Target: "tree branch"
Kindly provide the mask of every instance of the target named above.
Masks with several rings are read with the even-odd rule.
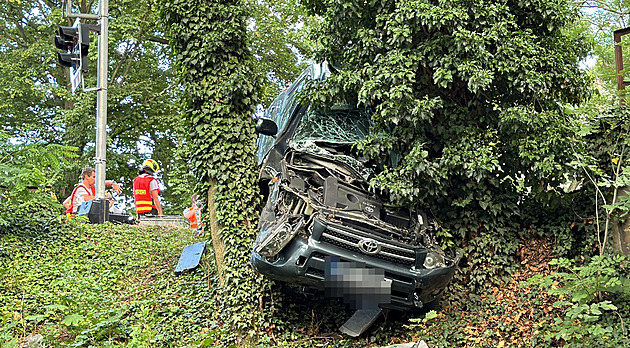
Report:
[[[8,46],[16,48],[15,47],[17,46],[15,45],[9,41],[6,37],[0,35],[0,40],[1,40],[7,44]],[[12,41],[14,41],[18,44],[20,43],[15,40]],[[12,37],[11,39],[13,39]]]
[[[137,54],[138,50],[134,49],[130,58],[127,65],[125,70],[121,77],[122,77],[120,84],[121,83],[126,79],[126,77],[128,74],[131,66],[134,61],[135,55]]]
[[[117,77],[118,72],[125,60],[127,56],[130,51],[135,50],[135,46],[137,45],[137,40],[134,44],[129,47],[129,43],[127,43],[128,48],[125,51],[121,58],[118,62],[114,71],[111,76],[111,81],[115,81]]]
[[[144,104],[148,104],[152,102],[158,97],[165,94],[168,91],[176,86],[178,84],[175,82],[168,85],[168,86],[159,93],[156,94],[151,97],[151,99],[146,99],[145,97]]]
[[[27,37],[21,24],[19,21],[16,21],[15,24],[17,29],[19,33],[19,34],[24,41],[27,41]],[[19,45],[19,42],[18,43]]]
[[[169,41],[166,39],[155,36],[150,36],[152,37],[148,37],[147,40],[150,41],[162,44],[169,44]]]
[[[121,86],[123,82],[129,71],[130,67],[137,52],[136,49],[139,43],[144,32],[144,27],[140,26],[138,33],[136,37],[136,41],[132,49],[126,51],[124,55],[119,63],[116,68],[115,74],[112,75],[112,81],[114,81],[114,78],[123,62],[126,58],[129,52],[132,51],[131,59],[130,59],[119,83]],[[146,19],[148,15],[148,12],[144,17],[142,22],[146,24]]]

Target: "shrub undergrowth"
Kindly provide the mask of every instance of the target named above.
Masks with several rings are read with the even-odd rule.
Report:
[[[78,218],[70,221],[59,215],[60,209],[31,201],[20,206],[2,210],[3,224],[0,231],[0,311],[2,315],[0,334],[2,346],[15,346],[21,339],[36,333],[43,335],[48,346],[68,345],[73,347],[130,345],[135,346],[166,346],[183,345],[201,338],[208,317],[212,311],[208,299],[213,297],[213,274],[206,258],[203,270],[176,277],[173,270],[184,245],[197,241],[188,230],[159,227],[136,227],[107,224],[97,226],[85,224]]]
[[[337,329],[352,313],[337,299],[328,299],[319,294],[305,296],[298,288],[272,283],[271,289],[245,286],[241,291],[250,293],[257,303],[247,304],[251,308],[269,310],[265,327],[245,327],[262,332],[256,340],[244,341],[238,338],[224,318],[239,315],[238,306],[231,308],[225,307],[226,288],[220,286],[212,248],[207,247],[199,269],[177,276],[173,271],[184,246],[201,241],[186,229],[105,224],[92,226],[79,219],[68,220],[60,215],[61,208],[58,204],[30,201],[19,206],[0,206],[0,290],[0,347],[18,347],[28,336],[42,334],[45,346],[98,347],[146,347],[217,346],[303,347],[322,346],[349,347],[400,342],[406,337],[398,318],[390,317],[386,322],[378,324],[366,335],[358,339],[350,339],[341,335]],[[260,298],[267,291],[271,298]]]

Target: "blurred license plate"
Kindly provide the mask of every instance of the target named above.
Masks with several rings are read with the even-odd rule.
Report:
[[[384,270],[380,269],[367,268],[364,263],[358,262],[353,262],[333,261],[329,258],[326,258],[324,275],[325,279],[325,294],[329,297],[340,297],[354,309],[377,309],[379,304],[391,303],[391,288],[392,280],[384,278]]]

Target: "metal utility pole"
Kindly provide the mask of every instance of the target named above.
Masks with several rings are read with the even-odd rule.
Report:
[[[622,44],[622,37],[630,33],[630,27],[614,31],[613,34],[615,45],[614,49],[615,55],[616,68],[617,76],[616,75],[617,80],[619,95],[619,101],[620,105],[625,105],[625,87],[630,83],[624,80],[624,76],[621,73],[624,69],[622,49],[621,42]]]
[[[73,13],[73,0],[65,0],[65,13],[68,18],[76,18],[98,20],[99,26],[97,76],[97,88],[83,89],[83,91],[97,91],[96,124],[96,154],[95,158],[96,182],[95,181],[96,194],[90,214],[90,221],[94,223],[102,223],[108,220],[109,204],[105,197],[106,160],[107,110],[108,68],[108,0],[99,0],[99,10],[98,14]],[[83,83],[82,77],[80,82]],[[96,214],[92,214],[94,210]]]
[[[106,138],[107,116],[107,100],[108,78],[108,0],[99,0],[99,7],[100,33],[98,41],[98,65],[97,72],[98,76],[97,105],[96,153],[95,162],[96,176],[96,198],[101,199],[105,199],[106,161]]]

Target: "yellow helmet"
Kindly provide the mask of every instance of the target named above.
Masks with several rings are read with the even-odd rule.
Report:
[[[148,159],[144,161],[142,165],[144,170],[149,171],[153,173],[159,171],[159,166],[157,162],[151,159]]]

